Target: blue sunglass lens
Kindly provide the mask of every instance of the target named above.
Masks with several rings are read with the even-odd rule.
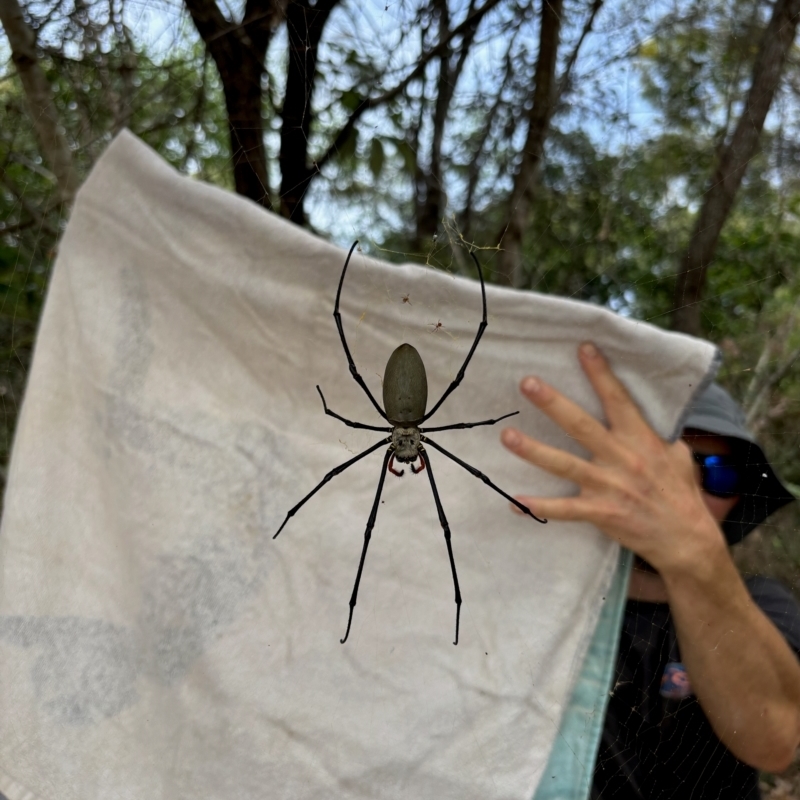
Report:
[[[732,495],[738,492],[740,481],[740,470],[728,457],[716,455],[708,455],[699,459],[703,469],[703,487],[709,494],[718,495]]]

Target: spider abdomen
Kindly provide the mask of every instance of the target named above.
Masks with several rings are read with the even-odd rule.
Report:
[[[384,410],[390,423],[395,426],[405,423],[414,423],[424,418],[427,401],[427,379],[424,364],[417,350],[408,343],[399,346],[390,357],[385,370],[383,384],[383,392]]]

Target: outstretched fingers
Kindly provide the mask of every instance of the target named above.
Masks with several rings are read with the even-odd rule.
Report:
[[[530,375],[521,382],[521,392],[568,435],[596,457],[611,458],[623,456],[623,448],[604,424],[579,405],[538,378]]]
[[[600,518],[595,504],[588,503],[582,497],[561,497],[547,498],[518,495],[512,511],[518,514],[522,514],[517,504],[521,504],[533,514],[543,516],[550,520],[571,521],[588,521],[600,525]]]
[[[546,498],[525,496],[517,498],[529,509],[554,519],[587,521],[594,524],[611,537],[629,546],[635,545],[661,518],[668,527],[676,514],[670,503],[682,496],[682,484],[672,492],[667,490],[680,483],[669,447],[647,423],[624,385],[612,372],[605,358],[593,344],[586,342],[579,349],[579,360],[602,404],[608,425],[597,419],[586,410],[541,380],[531,376],[522,381],[521,390],[532,403],[589,453],[588,458],[547,445],[512,429],[505,429],[500,436],[504,446],[526,461],[558,477],[573,482],[579,490],[576,496]]]
[[[581,486],[597,486],[602,484],[602,472],[595,464],[577,456],[560,449],[546,445],[528,436],[513,428],[506,428],[501,435],[501,440],[505,447],[526,461],[547,471],[557,476],[571,481]]]
[[[625,435],[636,437],[644,436],[658,438],[642,415],[638,406],[624,385],[612,371],[605,357],[592,342],[584,342],[578,349],[581,365],[603,405],[604,411],[611,428]]]
[[[577,456],[541,443],[514,429],[505,429],[501,435],[501,440],[505,447],[526,461],[564,479],[574,482],[581,490],[602,488],[608,484],[608,477],[602,468]],[[518,495],[515,499],[515,512],[520,514],[519,503],[538,516],[560,520],[594,520],[598,510],[597,502],[589,503],[582,496],[546,498]]]

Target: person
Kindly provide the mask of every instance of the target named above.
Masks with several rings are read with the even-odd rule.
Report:
[[[595,345],[586,342],[579,349],[579,360],[602,404],[608,424],[603,424],[536,376],[521,382],[522,394],[592,454],[588,460],[540,442],[511,427],[500,433],[503,444],[521,459],[577,484],[580,492],[570,497],[517,497],[538,516],[554,520],[586,520],[636,555],[620,640],[617,666],[595,768],[592,797],[598,800],[690,798],[759,798],[758,770],[781,772],[791,764],[800,740],[800,608],[789,592],[776,582],[761,578],[742,580],[727,548],[792,498],[743,424],[743,413],[722,388],[712,384],[694,403],[681,440],[665,442],[650,427]]]

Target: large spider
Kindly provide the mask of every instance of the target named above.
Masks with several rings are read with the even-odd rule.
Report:
[[[432,409],[425,414],[427,399],[427,379],[424,365],[418,351],[410,344],[402,344],[391,354],[385,370],[383,384],[384,410],[380,407],[357,370],[345,338],[339,308],[341,292],[349,261],[357,244],[357,240],[349,251],[340,279],[333,314],[351,374],[364,391],[380,415],[392,427],[379,427],[349,420],[330,410],[319,386],[316,387],[322,400],[324,412],[351,427],[388,433],[392,434],[327,473],[320,483],[289,511],[284,521],[273,538],[277,537],[290,519],[326,483],[358,461],[388,443],[375,498],[365,531],[363,547],[351,598],[346,632],[340,643],[344,643],[348,638],[368,547],[376,518],[387,469],[395,476],[401,477],[405,471],[393,469],[394,460],[409,464],[413,474],[427,470],[440,523],[443,529],[453,578],[457,609],[454,645],[458,644],[461,596],[451,542],[451,533],[439,496],[424,443],[428,444],[484,482],[529,516],[543,523],[547,521],[537,517],[526,507],[504,492],[485,475],[431,440],[426,433],[491,425],[520,412],[514,411],[499,418],[475,422],[462,422],[423,430],[419,427],[433,415],[464,378],[465,371],[487,325],[487,308],[484,282],[480,264],[474,253],[470,253],[477,267],[482,291],[483,315],[475,339],[458,374]],[[413,466],[418,458],[422,461],[419,467]]]

